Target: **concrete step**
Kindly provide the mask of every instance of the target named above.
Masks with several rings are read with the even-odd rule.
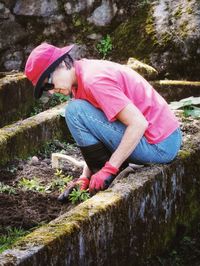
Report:
[[[200,82],[198,81],[191,81],[171,80],[159,80],[157,81],[152,81],[150,82],[153,87],[163,96],[168,103],[172,102],[173,101],[178,101],[184,98],[186,98],[192,96],[200,96]]]
[[[200,133],[197,129],[192,137],[184,139],[184,143],[178,157],[172,163],[164,165],[153,165],[134,170],[128,166],[115,180],[110,188],[103,192],[97,194],[90,199],[83,203],[46,225],[42,226],[20,240],[13,249],[3,252],[0,256],[0,266],[14,265],[23,266],[27,265],[32,266],[38,265],[43,266],[50,265],[54,266],[75,265],[79,266],[98,265],[141,265],[143,259],[155,254],[164,250],[176,233],[177,226],[180,224],[188,225],[194,218],[200,217],[200,207],[199,203],[200,197]],[[192,120],[183,118],[183,126],[191,126]],[[200,121],[196,120],[194,125],[195,129],[200,128]]]
[[[66,124],[64,120],[60,115],[60,110],[66,105],[62,104],[58,106],[43,112],[39,114],[17,122],[4,127],[0,129],[0,164],[2,165],[17,157],[24,158],[35,153],[45,142],[49,142],[54,138],[67,140],[69,137],[69,132],[67,128]]]

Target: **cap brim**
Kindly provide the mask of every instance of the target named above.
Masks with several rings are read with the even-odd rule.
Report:
[[[41,97],[43,93],[43,85],[44,81],[55,69],[61,62],[66,54],[72,49],[74,45],[71,45],[66,47],[60,48],[61,52],[61,56],[54,61],[51,65],[49,65],[47,69],[43,72],[34,88],[34,97],[37,99],[41,98]]]

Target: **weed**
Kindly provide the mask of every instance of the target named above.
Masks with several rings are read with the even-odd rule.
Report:
[[[75,189],[75,187],[69,195],[69,199],[73,204],[84,201],[90,198],[90,196],[88,190],[85,190]]]
[[[5,234],[0,236],[0,253],[9,248],[10,248],[15,241],[26,234],[30,232],[28,231],[26,231],[20,228],[12,228],[8,227],[4,229],[5,233]]]
[[[105,35],[107,36],[103,38],[100,42],[100,43],[97,44],[97,49],[99,53],[103,56],[103,59],[107,58],[106,57],[112,49],[112,41],[110,36],[109,35]]]
[[[70,144],[67,143],[63,141],[61,142],[57,140],[54,140],[54,141],[46,143],[40,150],[38,153],[41,157],[45,157],[46,158],[51,156],[51,153],[58,152],[60,152],[62,148],[62,150],[64,150],[73,149],[74,145]]]
[[[23,178],[21,179],[18,184],[20,188],[24,189],[25,190],[29,190],[39,192],[45,192],[46,188],[40,184],[39,178],[35,177],[34,178],[30,180],[31,179]]]
[[[54,93],[49,99],[46,103],[44,103],[40,100],[36,101],[36,103],[34,107],[32,109],[30,113],[30,116],[32,116],[36,115],[41,112],[53,107],[64,102],[68,101],[70,97],[59,93]]]
[[[15,188],[12,187],[8,185],[6,185],[1,182],[0,183],[0,193],[6,193],[10,195],[12,194],[16,194],[16,192]]]

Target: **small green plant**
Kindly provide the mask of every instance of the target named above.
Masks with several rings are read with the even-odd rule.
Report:
[[[1,235],[0,238],[0,253],[1,253],[5,250],[11,247],[13,243],[21,237],[30,232],[28,231],[26,231],[20,228],[12,228],[8,227],[4,229],[5,233],[6,234]]]
[[[21,179],[18,184],[20,188],[21,188],[25,190],[29,190],[39,192],[45,192],[46,189],[44,185],[43,187],[40,183],[39,179],[36,177],[34,177],[34,178],[30,180],[31,179],[23,178]]]
[[[58,191],[63,191],[63,190],[68,183],[73,179],[73,177],[68,175],[69,176],[65,176],[62,171],[63,170],[56,169],[56,170],[55,174],[54,174],[57,178],[50,183],[49,188],[51,190],[57,188],[60,190]]]
[[[10,195],[12,194],[16,194],[16,192],[15,188],[12,187],[8,185],[6,185],[1,182],[0,183],[0,193],[6,193]]]
[[[90,196],[88,190],[85,190],[75,189],[75,187],[69,195],[69,200],[74,204],[80,202],[82,202],[90,198]]]
[[[98,51],[102,56],[104,60],[112,49],[113,48],[112,45],[112,41],[110,36],[109,35],[105,35],[107,36],[103,38],[100,42],[100,43],[97,44],[97,49]]]

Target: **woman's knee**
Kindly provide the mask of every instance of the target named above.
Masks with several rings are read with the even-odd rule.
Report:
[[[74,115],[78,113],[83,107],[82,107],[85,101],[84,100],[80,100],[79,99],[75,100],[69,101],[65,109],[65,115]]]

